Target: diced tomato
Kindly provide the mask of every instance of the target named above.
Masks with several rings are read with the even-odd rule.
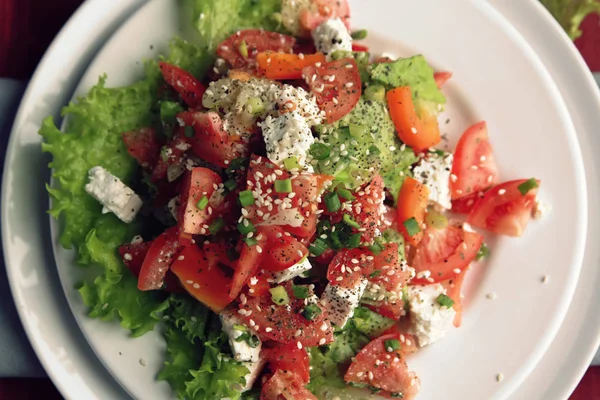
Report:
[[[382,219],[381,210],[381,205],[384,199],[384,183],[383,179],[380,175],[376,175],[369,184],[353,195],[356,197],[352,204],[351,213],[355,221],[360,224],[362,233],[361,242],[366,243],[371,243],[377,234],[378,234]]]
[[[478,192],[456,199],[452,200],[452,206],[451,211],[455,213],[462,214],[469,214],[477,202],[484,196],[484,192]]]
[[[407,177],[402,186],[399,193],[397,205],[397,221],[401,232],[409,244],[417,246],[423,236],[422,228],[425,218],[428,202],[429,191],[427,187],[413,178]],[[419,231],[410,235],[406,226],[412,218],[417,223]]]
[[[290,300],[289,305],[277,305],[273,303],[270,293],[260,297],[249,298],[245,305],[240,304],[240,310],[245,310],[240,316],[248,323],[252,320],[259,336],[263,341],[272,340],[282,343],[290,343],[295,344],[300,343],[305,347],[322,345],[333,341],[333,329],[328,319],[326,309],[312,320],[307,320],[301,313],[305,306],[304,301],[295,298],[290,283],[284,285]]]
[[[352,51],[355,52],[368,52],[369,50],[368,46],[357,43],[352,43]]]
[[[341,286],[348,288],[355,288],[364,277],[371,273],[373,266],[373,255],[369,250],[358,248],[356,249],[343,249],[336,254],[329,264],[327,274],[327,278],[331,285]],[[359,270],[355,271],[356,266]]]
[[[400,350],[403,354],[407,355],[415,353],[419,350],[417,339],[415,336],[409,333],[410,329],[410,320],[406,318],[384,331],[381,335],[398,335],[400,342],[401,346]]]
[[[321,110],[325,112],[327,123],[332,123],[340,119],[349,113],[359,101],[362,91],[362,86],[358,67],[355,60],[351,58],[322,63],[319,65],[309,66],[303,69],[302,75],[314,95]]]
[[[306,348],[299,349],[296,343],[283,344],[272,342],[267,347],[263,347],[261,355],[264,356],[269,364],[272,371],[282,370],[284,372],[289,372],[293,373],[301,379],[303,383],[308,383],[310,379],[310,360]]]
[[[160,289],[163,285],[165,276],[175,257],[180,249],[180,245],[178,241],[177,227],[171,227],[164,232],[155,239],[150,246],[142,265],[138,280],[138,289],[143,291]]]
[[[123,133],[122,136],[124,142],[127,148],[128,153],[137,160],[140,165],[145,168],[153,167],[157,162],[162,144],[153,128],[146,127],[136,130]]]
[[[405,86],[393,89],[387,92],[388,108],[399,138],[409,146],[413,148],[416,154],[417,154],[440,143],[441,139],[437,116],[433,114],[425,107],[421,108],[419,116],[412,98],[412,91],[410,87]]]
[[[239,294],[244,286],[251,277],[255,275],[264,257],[264,253],[263,249],[266,248],[267,237],[259,227],[257,233],[254,237],[257,242],[257,244],[250,246],[241,239],[241,248],[240,257],[237,263],[229,295],[231,299],[235,299]]]
[[[288,400],[318,400],[309,390],[305,388],[301,378],[290,372],[285,372],[281,370],[277,370],[265,383],[262,388],[260,396],[260,400],[279,400],[283,399]]]
[[[329,264],[337,253],[333,250],[331,248],[327,248],[322,254],[312,259],[318,264]]]
[[[325,56],[321,53],[301,55],[284,53],[266,52],[262,52],[257,55],[256,59],[260,70],[266,78],[276,80],[292,80],[302,78],[302,72],[303,68],[314,65],[318,62],[322,63],[326,62]]]
[[[228,267],[234,269],[235,267],[235,262],[229,259],[227,255],[227,251],[228,245],[223,242],[211,242],[209,243],[204,243],[202,247],[209,266],[216,266],[220,264]]]
[[[190,73],[174,65],[162,61],[158,63],[161,72],[165,81],[170,85],[178,92],[185,103],[192,108],[202,108],[202,98],[206,89],[203,84],[199,81]]]
[[[284,231],[281,227],[275,226],[262,228],[268,238],[266,255],[263,261],[265,269],[275,272],[282,271],[298,263],[308,255],[308,249],[296,239]]]
[[[254,297],[258,297],[266,295],[269,293],[270,285],[268,281],[268,274],[264,274],[260,270],[255,276],[251,277],[248,283],[247,288],[248,286],[247,295]]]
[[[215,189],[215,185],[219,185],[222,181],[221,177],[210,169],[200,167],[196,167],[187,173],[184,179],[180,196],[180,204],[178,214],[178,222],[181,232],[192,235],[197,234],[206,234],[208,223],[217,215],[213,211],[221,205],[222,201],[222,196]],[[205,196],[208,202],[205,207],[201,209],[198,205]]]
[[[134,243],[125,244],[119,247],[119,253],[124,263],[135,277],[139,277],[142,266],[147,253],[151,246],[152,242],[140,242]]]
[[[425,284],[443,281],[454,278],[467,268],[470,263],[474,260],[483,242],[483,238],[480,234],[451,226],[442,229],[428,228],[425,232],[424,237],[415,250],[411,265],[415,270],[417,274],[411,283],[418,284]],[[423,276],[426,271],[429,271],[429,276]]]
[[[453,323],[456,328],[460,327],[462,320],[462,307],[461,288],[466,274],[468,270],[466,269],[453,279],[446,281],[442,282],[442,285],[446,288],[448,297],[449,297],[454,301],[453,308],[456,312],[455,317]]]
[[[311,0],[309,8],[305,9],[300,12],[300,21],[301,25],[305,30],[310,32],[324,22],[330,19],[340,18],[350,31],[350,8],[348,0]]]
[[[439,89],[440,88],[441,89],[447,81],[451,78],[453,74],[451,72],[443,71],[441,72],[435,72],[434,75],[434,79]]]
[[[518,187],[528,181],[526,180],[515,180],[500,184],[487,191],[482,199],[476,203],[468,217],[468,222],[475,227],[481,228],[499,234],[516,237],[522,235],[531,217],[533,208],[535,204],[538,188],[533,188],[523,195]],[[541,181],[536,181],[538,187]]]
[[[400,341],[399,334],[391,334],[382,336],[372,341],[358,353],[349,368],[344,377],[346,382],[357,384],[365,384],[383,390],[389,395],[402,396],[403,399],[412,399],[417,395],[419,388],[419,380],[415,373],[409,371],[403,353],[400,349],[394,350],[385,346],[386,340],[395,340]]]
[[[207,261],[206,256],[202,250],[196,246],[190,246],[184,248],[171,267],[172,272],[178,277],[182,285],[189,294],[217,313],[223,310],[231,301],[228,295],[228,290],[231,285],[231,280],[219,266],[211,266]]]
[[[165,179],[169,182],[175,181],[185,169],[184,162],[184,155],[190,146],[182,132],[178,131],[173,138],[165,145],[161,148],[159,156],[152,172],[152,182],[158,182]]]
[[[456,199],[467,196],[470,194],[486,190],[497,182],[498,172],[487,131],[487,124],[484,122],[480,122],[467,129],[458,142],[454,156],[454,160],[452,168],[453,177],[450,182],[450,186],[452,199]]]
[[[195,133],[194,137],[189,139],[193,152],[199,157],[215,165],[226,168],[230,162],[239,157],[243,157],[247,149],[245,144],[239,141],[243,138],[237,137],[232,137],[224,130],[222,121],[219,115],[215,112],[190,112],[179,113],[177,117],[186,125],[194,128]]]
[[[246,69],[254,69],[256,66],[256,57],[259,53],[269,51],[285,53],[290,53],[295,43],[296,39],[290,36],[258,29],[250,29],[237,32],[226,39],[217,47],[217,54],[228,62],[233,68]],[[245,42],[245,55],[239,50],[244,48]]]

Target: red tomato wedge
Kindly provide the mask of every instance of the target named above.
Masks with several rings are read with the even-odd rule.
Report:
[[[185,137],[182,132],[177,132],[173,138],[165,145],[160,149],[158,158],[154,162],[154,167],[152,173],[152,182],[158,182],[167,179],[168,182],[173,182],[181,175],[181,171],[185,169],[184,164],[184,154],[190,147]]]
[[[384,183],[383,179],[380,175],[376,175],[370,183],[356,193],[354,193],[355,199],[352,203],[351,212],[353,219],[360,224],[360,229],[362,233],[361,242],[370,244],[378,233],[382,222],[381,205],[384,199]]]
[[[185,103],[192,108],[202,108],[202,98],[206,89],[203,84],[199,81],[190,73],[174,65],[161,61],[158,64],[163,77],[166,82],[178,92]]]
[[[191,235],[198,234],[206,234],[209,222],[216,216],[215,210],[221,205],[223,198],[215,189],[215,185],[221,184],[222,180],[220,176],[211,170],[203,167],[197,167],[189,171],[184,178],[180,196],[180,204],[178,212],[178,222],[181,232]]]
[[[266,234],[268,238],[266,254],[263,261],[263,267],[267,270],[275,272],[282,271],[298,263],[308,255],[308,249],[294,237],[284,231],[281,227],[275,226],[270,226],[262,229]]]
[[[290,372],[296,375],[304,383],[308,383],[310,379],[310,361],[306,349],[299,349],[295,343],[289,344],[282,344],[274,342],[270,342],[267,347],[263,347],[261,354],[267,361],[273,371],[281,370],[284,372]]]
[[[356,43],[352,43],[352,51],[355,52],[368,52],[369,50],[368,46]]]
[[[412,399],[417,395],[419,388],[419,380],[415,373],[409,371],[403,353],[400,349],[393,350],[386,347],[386,341],[391,340],[400,341],[400,334],[392,334],[382,336],[372,341],[358,353],[349,368],[344,377],[345,382],[360,384],[365,384],[385,391],[387,395],[391,395],[396,397],[400,396],[404,399]]]
[[[163,285],[165,277],[175,257],[180,249],[180,245],[178,241],[178,232],[177,227],[171,227],[156,238],[152,243],[144,259],[140,272],[138,280],[138,289],[144,291],[161,289]]]
[[[540,181],[536,180],[536,187],[529,189],[524,195],[521,190],[525,191],[525,187],[530,180],[515,180],[500,184],[486,192],[484,196],[473,208],[467,220],[472,226],[484,229],[499,234],[510,236],[517,237],[522,235],[531,217],[533,208],[536,202],[536,198]]]
[[[231,280],[219,266],[212,266],[208,264],[206,257],[203,251],[195,245],[184,248],[172,265],[171,270],[179,279],[182,285],[189,294],[212,310],[217,313],[223,310],[231,301],[228,295],[228,290],[231,285]]]
[[[248,323],[252,320],[259,337],[264,341],[271,340],[282,343],[300,344],[304,347],[316,346],[333,342],[333,330],[325,310],[313,320],[307,320],[301,313],[305,306],[304,301],[296,299],[292,291],[291,282],[283,285],[287,291],[290,302],[286,305],[274,305],[270,293],[260,297],[249,298],[244,306],[240,304],[241,318]]]
[[[408,333],[410,329],[410,320],[407,318],[396,324],[392,326],[382,333],[385,335],[398,335],[400,342],[401,346],[400,351],[406,355],[416,353],[419,349],[417,339],[414,335]]]
[[[424,107],[421,111],[421,116],[418,115],[413,101],[411,88],[406,86],[393,89],[387,92],[388,108],[399,138],[409,146],[413,148],[416,154],[420,153],[427,149],[440,143],[441,137],[437,117],[433,115]]]
[[[451,195],[453,200],[468,196],[468,195],[486,190],[497,182],[498,172],[491,146],[488,139],[487,126],[486,122],[480,122],[467,129],[458,142],[454,155],[454,159],[450,184]]]
[[[417,246],[423,236],[422,228],[425,218],[428,203],[429,189],[420,182],[407,176],[399,192],[397,208],[397,222],[401,232],[409,244]],[[416,222],[418,230],[411,235],[406,227],[412,225],[412,218]]]
[[[159,157],[160,149],[162,145],[154,129],[146,127],[133,131],[123,133],[122,136],[124,142],[127,148],[128,153],[137,160],[140,165],[145,168],[153,167],[156,163]]]
[[[452,206],[451,211],[455,213],[462,214],[469,214],[477,202],[484,196],[484,192],[478,192],[453,200],[452,201]]]
[[[483,242],[483,238],[480,234],[451,226],[441,229],[429,228],[425,231],[423,239],[415,250],[410,264],[415,270],[418,275],[412,280],[412,284],[425,284],[443,281],[454,278],[467,268],[470,263],[474,260]]]
[[[300,21],[301,25],[305,30],[310,31],[314,30],[316,27],[330,19],[340,18],[350,31],[350,8],[348,0],[311,0],[309,8],[305,9],[300,12]]]
[[[268,52],[261,52],[255,57],[258,63],[259,69],[263,74],[265,78],[276,80],[288,80],[301,79],[303,68],[314,65],[318,62],[324,63],[326,60],[324,54],[320,53],[312,54],[302,54],[304,55],[295,54]]]
[[[362,92],[362,88],[359,71],[355,59],[348,58],[309,66],[303,69],[302,76],[315,96],[320,109],[325,112],[327,123],[332,123],[340,119],[349,113],[359,101]]]
[[[374,259],[373,255],[369,250],[357,248],[358,249],[343,249],[337,253],[328,266],[327,279],[331,285],[340,286],[347,288],[355,288],[364,277],[371,273]],[[359,270],[355,271],[358,266]]]
[[[230,299],[235,299],[241,291],[250,278],[255,275],[264,257],[264,250],[266,247],[267,237],[259,227],[257,233],[254,237],[257,243],[253,245],[246,244],[241,238],[240,242],[241,249],[240,256],[236,264],[233,280],[229,293]]]
[[[439,89],[440,88],[441,89],[445,84],[452,76],[453,74],[450,72],[442,71],[444,72],[435,72],[434,75],[434,79]]]
[[[300,377],[293,373],[289,372],[285,372],[281,370],[277,370],[263,385],[260,396],[260,400],[279,400],[283,399],[288,400],[318,400],[309,390],[304,387],[304,383]]]
[[[142,266],[147,253],[151,246],[152,242],[140,242],[134,243],[125,244],[119,247],[119,253],[124,263],[135,277],[139,277]]]
[[[453,323],[456,328],[460,327],[462,320],[462,307],[461,288],[466,274],[468,270],[466,269],[453,279],[446,281],[442,282],[442,285],[446,288],[448,296],[454,301],[453,308],[456,312],[455,317]]]
[[[229,259],[227,255],[227,251],[228,245],[223,242],[211,242],[207,243],[204,243],[202,247],[208,264],[210,266],[224,265],[232,269],[236,268],[235,267],[235,262]]]
[[[194,127],[195,135],[188,140],[192,147],[192,151],[199,157],[211,163],[220,167],[226,168],[228,164],[236,158],[244,156],[248,148],[244,144],[239,142],[240,138],[231,136],[224,130],[222,121],[219,115],[215,112],[182,112],[177,117],[186,126]]]
[[[233,68],[242,69],[252,69],[256,67],[256,57],[259,53],[269,51],[285,53],[290,53],[295,43],[296,39],[290,36],[258,29],[240,30],[223,41],[217,48],[217,54],[228,62]]]

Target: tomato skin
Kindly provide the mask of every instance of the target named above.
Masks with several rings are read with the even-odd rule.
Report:
[[[211,170],[201,167],[194,168],[185,175],[180,196],[180,204],[178,212],[178,223],[181,232],[189,235],[206,234],[206,225],[214,218],[216,214],[213,210],[217,209],[220,205],[222,201],[222,197],[216,192],[213,185],[219,185],[222,181],[221,177]],[[207,206],[202,210],[197,207],[198,202],[205,196],[209,200]]]
[[[302,56],[295,54],[268,52],[260,52],[256,58],[260,71],[264,74],[265,78],[275,80],[293,80],[302,78],[302,71],[305,67],[314,65],[318,62],[327,62],[323,53],[310,54],[306,54]]]
[[[231,279],[217,266],[210,266],[204,253],[198,246],[190,246],[184,248],[171,267],[172,272],[178,277],[182,285],[188,293],[214,311],[218,313],[224,309],[231,301],[228,295],[228,289],[231,285]]]
[[[285,232],[281,227],[275,226],[262,228],[268,238],[266,255],[264,257],[263,263],[265,269],[275,272],[283,271],[299,262],[308,255],[308,249],[296,239]]]
[[[428,228],[425,232],[424,239],[416,249],[410,265],[416,270],[417,276],[410,282],[413,284],[426,284],[438,282],[454,278],[467,268],[470,263],[474,260],[483,242],[483,238],[480,234],[451,226],[442,229]],[[430,271],[430,277],[420,277],[419,274],[425,271]]]
[[[451,72],[443,71],[441,72],[435,72],[434,75],[434,79],[439,89],[440,88],[441,89],[445,84],[452,76],[453,75]]]
[[[147,253],[151,246],[152,242],[141,242],[137,243],[133,243],[125,244],[119,247],[119,253],[124,263],[135,277],[139,277],[142,266]]]
[[[285,53],[290,53],[296,41],[294,37],[258,29],[249,29],[237,32],[226,39],[217,47],[217,54],[228,62],[233,68],[240,69],[254,69],[256,66],[256,55],[262,52],[271,51]],[[245,41],[248,54],[246,58],[239,51],[241,43]]]
[[[467,222],[473,226],[499,234],[510,236],[517,237],[522,235],[531,217],[533,208],[535,204],[538,190],[537,188],[531,190],[523,196],[519,190],[519,186],[528,180],[516,180],[503,183],[487,191],[482,199],[476,203],[468,217]],[[540,185],[539,179],[536,185]]]
[[[327,123],[332,123],[340,119],[349,113],[359,101],[362,93],[362,86],[358,67],[355,60],[351,58],[344,59],[323,63],[319,66],[316,65],[305,67],[302,72],[302,76],[315,96],[320,109],[324,111]],[[324,77],[335,76],[335,80],[332,82]],[[316,79],[312,79],[316,74]]]
[[[144,259],[140,272],[138,280],[138,289],[142,291],[155,290],[161,289],[163,285],[165,277],[173,260],[181,248],[178,241],[178,232],[177,227],[171,227],[161,234],[152,242]]]
[[[300,16],[300,22],[302,27],[307,31],[311,31],[327,20],[331,19],[340,18],[350,31],[350,6],[347,0],[311,0],[311,4],[309,8],[301,11]]]
[[[452,200],[452,206],[451,211],[455,213],[462,214],[469,214],[474,207],[477,202],[484,196],[484,192],[476,192],[478,193],[473,193],[469,195],[458,199]]]
[[[301,379],[296,375],[289,372],[287,373],[281,370],[277,370],[265,383],[262,388],[260,396],[260,400],[279,400],[283,399],[288,400],[318,400],[309,390],[305,388]]]
[[[479,122],[466,130],[459,140],[454,155],[454,160],[452,168],[452,177],[450,184],[451,196],[453,200],[468,196],[468,195],[486,190],[497,182],[498,172],[491,145],[489,141],[487,126],[486,122]]]
[[[144,168],[152,168],[158,159],[162,144],[153,128],[146,127],[140,129],[123,133],[122,138],[127,148],[128,153],[137,160],[140,165]]]
[[[229,294],[230,299],[235,299],[239,294],[244,286],[253,275],[255,275],[264,257],[264,250],[266,247],[267,237],[263,232],[261,228],[258,228],[255,237],[257,244],[255,245],[249,246],[240,238],[240,244],[241,248],[240,257],[236,264],[233,280]]]
[[[329,264],[327,274],[327,278],[330,284],[335,286],[339,286],[347,288],[355,288],[363,278],[371,273],[373,264],[373,256],[371,252],[365,249],[357,248],[355,249],[343,249],[336,254]],[[355,266],[359,266],[360,271],[354,271]],[[356,259],[358,262],[351,261]]]
[[[203,84],[199,81],[190,73],[174,65],[162,61],[158,63],[161,72],[165,81],[178,92],[185,103],[192,108],[202,108],[202,98],[206,89]]]
[[[356,43],[352,43],[352,51],[355,52],[368,52],[369,50],[368,46]]]
[[[427,187],[420,182],[408,176],[404,182],[400,190],[397,204],[397,222],[401,232],[408,243],[414,246],[418,245],[423,236],[422,228],[425,218],[428,203],[429,191]],[[421,230],[417,233],[411,236],[408,232],[404,223],[414,217]]]
[[[281,370],[285,372],[291,372],[301,379],[302,383],[308,383],[310,379],[310,362],[308,353],[304,348],[299,350],[296,344],[283,344],[272,342],[267,347],[263,347],[261,355],[265,357],[270,366],[273,371]]]

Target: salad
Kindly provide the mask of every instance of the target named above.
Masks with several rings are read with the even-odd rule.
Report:
[[[362,42],[368,32],[351,28],[350,8],[346,0],[196,0],[184,4],[198,34],[193,43],[174,37],[168,55],[146,63],[146,78],[128,87],[107,88],[103,76],[88,94],[63,109],[68,122],[61,132],[50,117],[42,124],[43,149],[51,153],[54,184],[47,188],[53,201],[51,215],[62,220],[61,245],[76,249],[78,263],[98,272],[78,287],[91,317],[117,321],[136,338],[162,325],[167,348],[164,367],[157,378],[168,382],[180,399],[292,399],[385,397],[411,399],[418,395],[420,380],[409,368],[411,354],[437,341],[461,324],[461,284],[472,265],[489,254],[481,232],[520,237],[531,218],[543,212],[536,198],[541,181],[530,178],[500,182],[486,123],[481,121],[466,129],[453,152],[448,150],[437,118],[447,102],[442,90],[452,73],[434,71],[422,55],[395,59],[372,54]]]

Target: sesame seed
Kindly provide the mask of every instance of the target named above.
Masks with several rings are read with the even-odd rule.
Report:
[[[327,339],[323,338],[319,340],[319,345],[324,345],[326,342],[326,340]]]
[[[387,274],[389,276],[393,276],[395,274],[395,270],[392,269],[388,271]]]
[[[506,190],[504,189],[500,189],[498,192],[499,195],[504,195],[506,192]]]
[[[345,84],[346,89],[347,88],[351,88],[354,84],[353,82],[349,82]]]
[[[487,182],[488,184],[492,182],[493,180],[493,176],[491,175],[489,175],[487,179]]]
[[[373,380],[374,376],[372,372],[370,371],[368,371],[368,378],[369,380]]]
[[[413,134],[417,134],[418,133],[418,129],[417,131],[416,127],[412,127],[411,130],[411,131]]]
[[[302,344],[299,340],[297,343],[297,345],[298,349],[302,349]]]
[[[250,326],[254,327],[256,324],[254,320],[252,319],[250,319],[249,322]]]
[[[263,250],[261,246],[260,245],[256,245],[256,249],[259,254],[263,252]]]
[[[486,295],[486,298],[493,300],[497,298],[497,294],[495,292],[491,292]]]
[[[302,330],[299,329],[295,331],[295,336],[297,337],[301,335],[302,334]]]
[[[361,371],[356,374],[358,376],[356,377],[361,377],[365,374]]]
[[[328,330],[328,327],[326,323],[324,321],[323,324],[320,326],[320,330],[324,332]]]
[[[199,289],[200,287],[201,286],[197,283],[195,283],[191,286],[195,289]]]
[[[480,161],[482,162],[486,161],[486,157],[487,156],[483,155],[480,157]]]
[[[343,280],[343,277],[340,276],[336,278],[336,282],[337,280],[338,282]]]
[[[246,314],[246,310],[242,309],[238,310],[238,312],[240,315],[244,315]]]
[[[266,329],[265,327],[265,332],[269,332],[273,331],[273,328],[269,327],[267,327]]]
[[[450,177],[452,181],[452,182],[456,182],[458,179],[458,178],[455,174],[451,174]]]
[[[460,274],[461,272],[462,271],[458,268],[454,268],[456,269],[453,269],[453,272],[457,274]]]
[[[541,282],[544,284],[548,282],[549,281],[549,277],[548,275],[544,275],[541,279]]]
[[[472,164],[471,169],[476,170],[478,170],[478,166],[477,165],[473,165]]]
[[[182,255],[180,255],[177,259],[180,261],[184,260],[185,257]]]
[[[504,377],[503,373],[498,373],[496,376],[496,381],[499,382],[503,381]]]

